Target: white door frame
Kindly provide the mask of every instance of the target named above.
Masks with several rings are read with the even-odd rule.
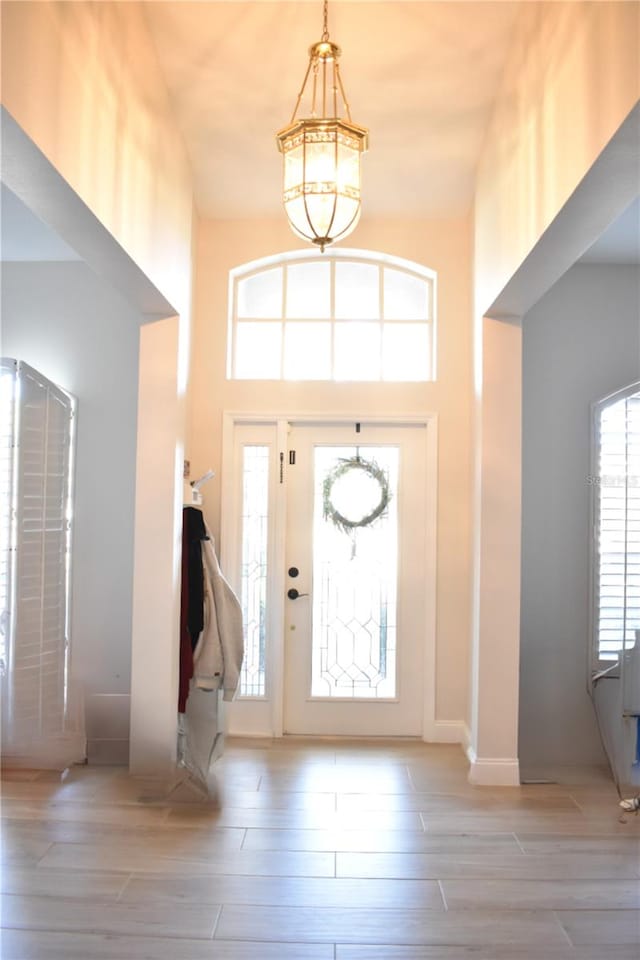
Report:
[[[223,569],[231,571],[233,565],[234,539],[233,525],[234,511],[228,508],[234,501],[234,434],[236,426],[250,424],[274,426],[278,452],[283,454],[285,469],[287,464],[287,435],[290,424],[343,425],[357,421],[378,426],[425,425],[426,463],[426,497],[425,512],[426,524],[424,656],[424,699],[422,737],[427,742],[437,740],[436,728],[436,592],[437,520],[437,414],[433,413],[385,416],[303,412],[289,413],[224,411],[222,419],[221,539],[220,550]],[[275,535],[270,554],[272,569],[268,590],[270,614],[269,623],[271,631],[269,657],[272,737],[281,738],[284,734],[284,661],[286,502],[286,484],[278,484],[273,503],[275,511]]]

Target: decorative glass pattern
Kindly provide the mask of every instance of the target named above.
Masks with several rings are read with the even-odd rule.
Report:
[[[246,445],[243,450],[242,543],[241,595],[245,635],[245,652],[240,681],[240,697],[264,697],[266,690],[265,652],[268,531],[269,457],[269,446]]]
[[[311,697],[358,699],[394,699],[396,695],[396,626],[398,559],[398,517],[397,508],[399,447],[318,446],[315,450],[314,477],[312,676]],[[385,514],[369,526],[359,528],[352,533],[343,533],[330,520],[324,519],[323,486],[325,479],[341,460],[356,456],[360,453],[369,461],[373,460],[385,473],[389,484],[390,500]],[[371,480],[363,471],[355,471],[341,490],[341,497],[352,498],[352,504],[342,503],[342,510],[361,514],[365,503],[379,495],[378,489],[372,490]]]
[[[286,255],[241,267],[231,272],[230,349],[228,375],[233,379],[417,382],[435,380],[435,298],[436,274],[418,264],[364,251],[339,251],[330,255]]]

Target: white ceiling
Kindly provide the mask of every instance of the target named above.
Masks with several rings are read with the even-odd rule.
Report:
[[[519,4],[508,2],[414,2],[329,0],[330,38],[342,47],[342,76],[354,121],[370,128],[370,150],[363,160],[363,216],[429,218],[464,215],[471,207],[476,166],[505,60]],[[176,117],[191,159],[199,214],[212,218],[281,217],[281,161],[274,134],[288,123],[307,67],[309,46],[321,38],[322,2],[285,2],[232,0],[228,2],[150,2],[143,5],[166,79]]]
[[[330,37],[342,47],[342,73],[354,120],[371,129],[371,149],[364,159],[364,216],[432,218],[467,214],[472,202],[475,170],[519,5],[509,2],[406,2],[391,0],[329,0]],[[233,0],[168,2],[152,0],[143,5],[166,79],[177,123],[186,142],[193,169],[197,204],[201,216],[216,218],[281,217],[281,159],[276,146],[275,131],[288,123],[307,65],[307,47],[321,36],[321,0]],[[2,221],[1,260],[75,260],[77,254],[3,186],[0,197]],[[587,263],[640,263],[640,199],[619,218],[581,259]]]

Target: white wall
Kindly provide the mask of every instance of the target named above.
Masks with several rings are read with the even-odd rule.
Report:
[[[164,79],[146,23],[143,3],[33,2],[2,5],[2,103],[7,110],[99,220],[180,314],[188,314],[190,297],[192,200],[191,175],[184,144],[175,126]],[[63,222],[50,224],[64,237]]]
[[[180,563],[181,559],[183,443],[175,439],[181,432],[185,405],[175,399],[181,394],[179,369],[175,356],[180,356],[182,327],[178,316],[142,326],[140,333],[140,375],[138,387],[138,439],[136,463],[135,527],[130,769],[133,774],[165,778],[173,777],[177,746],[177,699],[179,670]]]
[[[231,268],[261,257],[300,248],[283,217],[276,221],[202,222],[198,240],[194,346],[192,360],[191,417],[187,453],[196,477],[210,467],[220,471],[222,410],[341,413],[359,416],[435,412],[438,416],[437,662],[436,691],[436,736],[460,740],[467,707],[469,611],[470,469],[469,465],[471,364],[470,319],[471,315],[470,226],[467,220],[417,221],[362,221],[344,246],[379,251],[416,261],[438,271],[438,380],[423,384],[378,384],[261,382],[258,390],[252,383],[225,380],[228,275]],[[220,483],[216,480],[204,489],[207,519],[218,536]]]
[[[521,325],[484,317],[479,330],[482,339],[480,383],[482,400],[476,407],[477,460],[475,466],[475,512],[470,717],[467,754],[471,763],[469,779],[476,784],[518,785],[520,781],[517,744],[519,628],[520,604],[521,408]]]
[[[597,181],[578,204],[579,226],[567,229],[573,243],[550,243],[558,222],[576,215],[574,200],[639,100],[640,76],[637,38],[640,12],[637,4],[610,2],[521,3],[502,80],[478,165],[474,210],[474,306],[473,491],[472,526],[474,533],[469,737],[472,781],[518,784],[517,736],[520,617],[520,481],[521,435],[513,416],[521,402],[519,322],[524,311],[539,299],[631,201],[637,177],[632,150],[638,139],[633,126],[627,133],[630,144]],[[517,276],[518,295],[499,302]],[[496,605],[496,592],[510,599],[507,605]],[[500,364],[507,360],[510,375],[501,378]],[[527,303],[522,310],[512,308],[519,299]],[[501,461],[507,469],[495,469]]]
[[[592,708],[586,689],[589,634],[589,594],[590,404],[640,377],[640,288],[637,266],[577,266],[571,269],[523,319],[523,465],[520,725],[519,734],[521,764],[526,768],[548,764],[604,762]]]
[[[34,212],[66,240],[103,277],[110,277],[121,292],[167,328],[144,337],[157,348],[141,357],[139,447],[148,451],[162,430],[161,450],[155,446],[137,499],[133,576],[135,608],[134,655],[131,684],[134,707],[131,721],[132,771],[166,773],[175,755],[177,727],[176,703],[178,638],[180,500],[191,312],[194,212],[191,173],[186,151],[175,122],[160,64],[146,22],[144,3],[34,2],[2,5],[2,103],[28,141],[3,167],[3,180]],[[146,667],[151,658],[164,665],[163,683],[154,686]],[[144,535],[157,517],[162,517],[161,536],[150,540]],[[41,154],[19,162],[31,143]],[[158,549],[168,561],[157,566]],[[164,302],[158,313],[156,291]],[[47,163],[57,172],[52,179]]]
[[[538,2],[521,4],[501,87],[478,166],[475,207],[476,314],[486,313],[585,176],[640,98],[640,57],[639,53],[640,9],[636,3],[615,2]],[[596,237],[584,238],[587,246]],[[622,209],[613,211],[612,221]]]
[[[23,360],[78,397],[72,624],[72,646],[74,662],[85,688],[90,761],[128,762],[133,558],[133,540],[138,374],[139,316],[82,262],[2,264],[2,354]]]

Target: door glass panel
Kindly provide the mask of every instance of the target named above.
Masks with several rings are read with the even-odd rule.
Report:
[[[311,696],[320,698],[375,699],[393,699],[396,695],[396,627],[398,548],[397,486],[399,447],[316,446],[314,458],[313,598]],[[327,487],[340,463],[359,456],[384,474],[388,490],[388,505],[380,516],[371,523],[344,530],[327,513]],[[330,506],[349,521],[358,521],[376,511],[383,489],[371,472],[363,469],[349,469],[333,482],[330,492]]]
[[[242,548],[241,589],[241,600],[245,633],[245,651],[240,680],[240,697],[265,697],[265,651],[268,526],[269,446],[248,445],[243,448]]]

